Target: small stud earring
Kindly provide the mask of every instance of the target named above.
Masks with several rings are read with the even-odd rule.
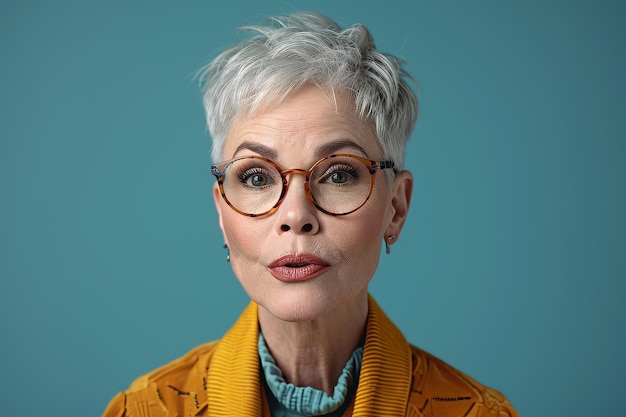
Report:
[[[391,235],[385,240],[386,254],[390,254],[390,247],[389,242],[393,241],[396,238],[392,235]]]
[[[227,250],[227,254],[226,258],[227,262],[231,263],[230,262],[230,251],[228,246],[227,243],[224,243],[223,248]]]

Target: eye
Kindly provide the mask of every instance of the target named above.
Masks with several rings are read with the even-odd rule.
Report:
[[[268,187],[274,184],[274,182],[271,173],[267,170],[261,167],[250,167],[236,174],[239,181],[244,185],[251,188],[263,188]]]
[[[328,180],[333,183],[340,184],[348,182],[350,180],[350,176],[345,172],[334,172],[329,178]]]
[[[320,178],[320,182],[322,182],[334,185],[343,185],[358,181],[359,175],[357,169],[350,165],[346,164],[336,164],[329,167]]]

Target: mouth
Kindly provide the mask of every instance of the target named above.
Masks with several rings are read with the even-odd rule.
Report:
[[[274,260],[268,267],[270,273],[277,279],[284,282],[300,282],[315,278],[330,268],[330,264],[323,259],[313,255],[304,254],[298,255],[287,255]]]

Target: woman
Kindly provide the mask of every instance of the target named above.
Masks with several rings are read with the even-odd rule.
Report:
[[[256,34],[218,56],[203,72],[205,108],[213,144],[213,173],[217,180],[213,192],[228,255],[235,274],[253,301],[222,340],[200,346],[181,358],[142,377],[112,400],[104,416],[305,416],[316,415],[341,416],[493,416],[518,415],[503,396],[408,343],[368,294],[368,284],[375,271],[383,242],[387,251],[398,239],[408,212],[413,179],[403,168],[405,146],[417,117],[417,99],[404,79],[408,77],[395,57],[378,53],[366,28],[359,24],[342,31],[332,20],[309,12],[273,19],[268,25],[248,28]]]

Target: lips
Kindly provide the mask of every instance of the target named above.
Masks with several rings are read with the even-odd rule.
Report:
[[[296,282],[305,281],[316,277],[328,270],[331,266],[325,260],[313,255],[303,254],[298,255],[287,255],[274,260],[268,267],[271,274],[277,279],[284,282]]]

